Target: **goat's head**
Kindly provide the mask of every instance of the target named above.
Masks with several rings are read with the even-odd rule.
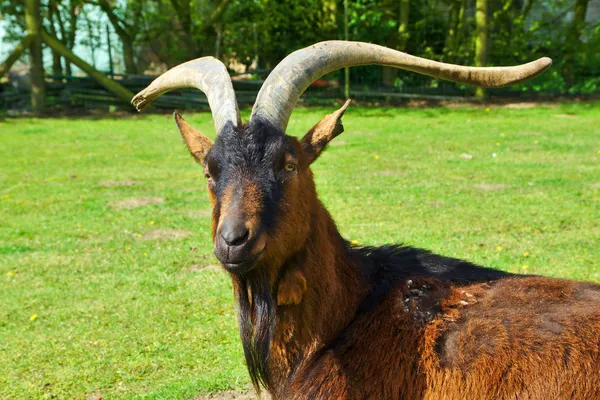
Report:
[[[259,265],[278,266],[302,246],[308,234],[308,226],[306,222],[310,219],[311,203],[316,197],[309,165],[316,158],[314,147],[310,141],[316,128],[302,140],[286,135],[266,121],[254,117],[250,123],[240,126],[229,124],[220,129],[213,145],[208,138],[185,122],[181,116],[174,114],[178,126],[196,160],[203,165],[213,209],[212,233],[215,253],[220,262],[229,272],[243,274]],[[331,124],[331,132],[340,132],[340,125]],[[277,271],[270,271],[270,276],[275,277]],[[200,151],[192,146],[202,146]]]
[[[309,166],[318,156],[330,140],[343,131],[340,119],[347,107],[348,102],[338,111],[324,118],[301,140],[285,135],[288,120],[299,97],[312,82],[325,74],[346,66],[373,64],[393,66],[448,80],[488,87],[502,86],[524,80],[543,72],[552,62],[547,58],[516,67],[473,68],[434,62],[376,45],[356,42],[331,41],[321,43],[292,53],[277,66],[265,82],[258,95],[249,124],[242,125],[231,81],[223,64],[212,57],[205,57],[185,63],[170,70],[158,78],[147,88],[134,97],[133,103],[139,111],[157,97],[173,88],[196,87],[207,95],[214,119],[217,133],[215,143],[186,123],[180,115],[175,114],[175,120],[193,157],[203,166],[213,207],[212,233],[216,257],[230,273],[245,273],[263,261],[265,265],[278,266],[290,255],[301,247],[309,231],[310,203],[314,195],[314,186]]]

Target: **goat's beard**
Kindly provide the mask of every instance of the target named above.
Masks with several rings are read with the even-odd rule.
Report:
[[[255,389],[259,393],[261,386],[272,392],[272,378],[270,373],[269,362],[271,343],[275,329],[277,314],[277,306],[276,302],[278,281],[272,289],[269,273],[262,268],[256,268],[244,275],[232,275],[235,296],[238,302],[238,320],[241,338],[248,370]]]

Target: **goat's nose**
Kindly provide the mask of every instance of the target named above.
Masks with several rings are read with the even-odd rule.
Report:
[[[229,246],[237,246],[243,244],[248,238],[249,232],[245,225],[242,221],[226,220],[222,223],[220,235],[227,244]]]

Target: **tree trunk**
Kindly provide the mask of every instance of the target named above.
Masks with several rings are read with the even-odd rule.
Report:
[[[194,58],[198,55],[198,51],[194,37],[193,27],[191,19],[191,11],[188,0],[170,0],[173,7],[175,11],[180,24],[181,28],[183,32],[183,38],[182,38],[187,49],[187,54],[188,58]]]
[[[568,37],[569,41],[577,46],[581,45],[580,38],[581,32],[585,24],[585,19],[587,11],[589,0],[575,0],[575,11]]]
[[[71,1],[70,2],[69,17],[70,27],[69,36],[63,36],[66,47],[70,50],[74,49],[75,44],[77,29],[77,9],[78,5],[77,2]],[[65,60],[65,70],[67,75],[72,75],[71,64],[66,58]]]
[[[448,29],[445,43],[444,52],[445,62],[455,62],[457,49],[458,45],[458,32],[463,2],[459,0],[460,1],[454,1],[450,6],[449,14],[448,19]]]
[[[28,35],[23,38],[23,39],[8,56],[4,63],[0,65],[0,79],[2,79],[4,75],[8,72],[14,63],[19,59],[26,49],[30,47],[32,37]]]
[[[215,27],[216,31],[215,52],[215,58],[220,59],[221,57],[221,49],[222,35],[223,27],[222,23],[217,23]]]
[[[94,40],[93,30],[91,22],[88,16],[84,10],[84,15],[86,22],[88,34],[88,43],[91,53],[92,66],[95,68],[96,67],[95,60],[95,46],[93,42]]]
[[[59,41],[45,31],[42,31],[42,36],[47,45],[61,54],[64,58],[78,67],[88,74],[91,78],[95,79],[98,83],[117,96],[121,100],[126,103],[130,102],[134,94],[127,89],[115,82],[86,62],[78,57]]]
[[[26,22],[28,33],[31,38],[30,48],[31,102],[34,114],[39,115],[43,113],[45,96],[45,88],[43,64],[42,51],[41,23],[40,10],[40,0],[25,0],[25,10]]]
[[[129,74],[137,74],[139,73],[137,65],[135,61],[134,46],[134,36],[128,30],[126,24],[119,19],[110,5],[107,0],[101,0],[97,3],[107,16],[119,38],[121,40],[123,51],[123,57],[125,65],[125,72]]]
[[[388,46],[400,51],[406,51],[406,49],[409,37],[408,29],[410,6],[410,0],[399,0],[398,28],[394,36]],[[382,80],[384,85],[391,86],[393,85],[395,80],[399,73],[399,69],[388,67],[383,67],[382,74]]]
[[[67,36],[62,16],[56,2],[53,1],[49,2],[49,7],[59,25],[60,36],[63,42],[69,47],[69,39]],[[71,75],[71,70],[70,63],[65,60],[65,75]],[[53,32],[52,32],[54,36],[58,36]]]
[[[223,15],[226,11],[228,7],[231,2],[231,0],[221,0],[219,4],[215,7],[214,11],[211,14],[208,20],[205,21],[205,26],[212,26],[218,22],[222,20],[221,19]]]
[[[56,75],[62,75],[63,71],[62,69],[61,56],[56,51],[52,50],[53,64],[52,73]],[[52,35],[58,37],[55,26],[55,12],[56,10],[53,4],[48,4],[48,15],[50,28]]]
[[[398,34],[399,42],[396,49],[400,51],[405,51],[408,40],[410,36],[408,30],[409,18],[410,4],[410,0],[400,0],[400,10],[398,30]]]
[[[581,36],[581,32],[585,25],[585,21],[589,0],[575,0],[575,11],[566,40],[566,50],[563,75],[568,86],[570,87],[576,84],[576,76],[577,69],[576,60],[578,52],[581,50],[582,45],[580,37]]]
[[[487,0],[476,0],[476,38],[475,61],[475,65],[478,67],[484,67],[487,65],[488,47],[488,28],[487,5]],[[485,97],[485,89],[478,87],[475,92],[475,97],[482,99]]]
[[[128,74],[138,74],[138,70],[137,66],[135,62],[134,49],[133,43],[128,40],[124,40],[121,38],[123,49],[123,55],[125,66],[125,72]]]
[[[109,72],[111,79],[114,79],[114,64],[112,54],[112,49],[110,33],[109,27],[110,26],[106,25],[106,32],[107,46],[109,62]]]
[[[344,12],[344,40],[348,41],[349,39],[348,13],[348,0],[343,0]],[[350,83],[350,74],[349,67],[345,67],[344,72],[344,95],[345,99],[349,99]]]

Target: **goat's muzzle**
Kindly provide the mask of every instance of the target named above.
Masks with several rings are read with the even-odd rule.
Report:
[[[240,216],[231,215],[223,219],[219,225],[215,237],[214,250],[217,257],[226,270],[232,273],[244,273],[252,269],[261,256],[266,245],[266,235],[260,231],[257,231],[250,226]]]

